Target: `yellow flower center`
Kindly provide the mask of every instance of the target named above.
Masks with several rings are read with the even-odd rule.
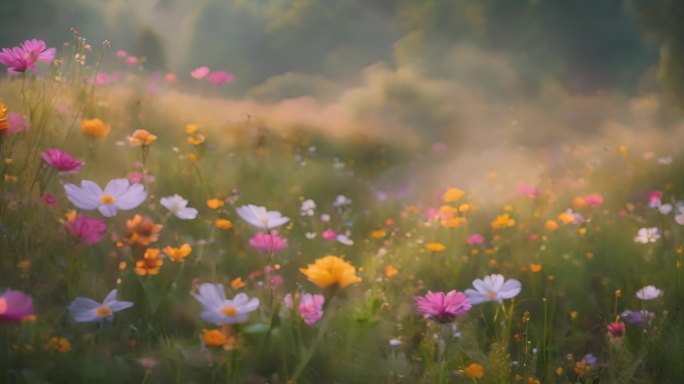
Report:
[[[5,298],[0,297],[0,314],[4,314],[7,310],[7,302]]]
[[[494,300],[497,296],[497,292],[491,291],[488,293],[488,297],[490,300]]]
[[[96,314],[101,317],[106,317],[110,316],[112,312],[110,308],[106,306],[101,306],[95,310]]]
[[[235,317],[237,314],[237,309],[233,307],[229,306],[227,306],[222,308],[222,313],[226,315],[226,316]]]
[[[117,200],[111,195],[107,194],[103,194],[100,198],[101,203],[107,205],[112,204]]]

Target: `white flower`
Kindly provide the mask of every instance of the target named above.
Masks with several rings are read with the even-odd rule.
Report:
[[[175,215],[177,218],[185,220],[191,220],[197,217],[198,213],[197,209],[188,207],[188,200],[186,200],[178,194],[174,194],[176,195],[161,198],[160,203]]]
[[[273,229],[282,225],[289,221],[289,217],[283,217],[281,213],[276,211],[267,211],[266,207],[252,205],[248,205],[237,208],[238,215],[244,220],[250,224],[263,229]]]
[[[389,342],[390,346],[399,346],[403,344],[403,343],[400,339],[394,338],[392,339],[390,339]]]
[[[349,238],[349,233],[345,234],[339,234],[336,236],[336,240],[341,243],[345,245],[353,245],[354,243],[354,241]]]
[[[310,240],[316,238],[317,234],[318,233],[312,232],[307,232],[305,236],[306,236],[306,238]]]
[[[338,208],[352,204],[352,200],[343,195],[338,195],[332,205]]]
[[[301,216],[313,216],[316,205],[314,201],[310,199],[303,201],[301,206],[300,209]]]
[[[117,290],[113,289],[106,297],[103,303],[99,303],[89,298],[78,297],[69,304],[68,311],[73,320],[80,323],[94,322],[98,321],[109,320],[113,319],[113,313],[132,307],[135,303],[126,301],[121,301],[117,300]]]
[[[633,240],[637,243],[645,244],[652,243],[656,242],[660,237],[659,230],[655,226],[650,228],[643,228],[639,229],[638,233]]]
[[[664,165],[668,165],[672,163],[673,159],[671,156],[666,156],[668,157],[664,157],[657,159],[657,161],[658,163]]]
[[[127,179],[122,178],[110,180],[103,191],[96,182],[88,180],[82,180],[81,187],[71,184],[63,185],[68,198],[76,207],[86,210],[93,210],[98,209],[101,214],[106,217],[111,217],[115,216],[117,210],[130,210],[135,208],[144,202],[147,197],[147,193],[142,184],[137,184],[131,185]]]
[[[653,300],[658,298],[663,295],[663,291],[659,289],[652,285],[649,285],[642,288],[636,292],[636,295],[639,299],[644,300]]]
[[[666,215],[670,213],[673,209],[673,208],[672,204],[668,204],[670,203],[666,204],[663,204],[658,207],[659,212],[664,215]]]
[[[259,306],[259,300],[255,298],[250,299],[245,293],[239,293],[231,300],[226,299],[223,284],[207,284],[200,285],[198,294],[190,292],[200,303],[204,309],[200,316],[203,320],[217,325],[221,325],[241,323],[246,321],[249,313],[256,310]]]
[[[468,289],[464,292],[468,299],[473,305],[488,301],[496,301],[500,303],[504,300],[512,298],[518,295],[521,290],[521,283],[515,279],[511,279],[504,281],[504,277],[499,274],[493,274],[480,279],[473,280],[473,286],[476,290]]]

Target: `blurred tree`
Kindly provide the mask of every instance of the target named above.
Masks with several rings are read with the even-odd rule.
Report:
[[[145,69],[152,71],[163,70],[167,70],[166,59],[162,36],[157,33],[152,27],[144,26],[138,32],[135,45],[135,53],[140,56],[145,57]]]

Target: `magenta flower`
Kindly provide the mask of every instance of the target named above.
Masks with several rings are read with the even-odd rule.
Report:
[[[539,189],[535,186],[522,184],[518,186],[517,191],[521,194],[526,196],[529,198],[535,198],[539,196]]]
[[[104,237],[107,228],[105,222],[100,220],[83,215],[78,215],[76,218],[65,223],[65,226],[69,234],[81,243],[91,245],[100,242]]]
[[[210,73],[206,78],[209,82],[217,86],[223,85],[233,81],[235,77],[229,72],[221,70],[215,71]]]
[[[598,194],[589,194],[584,197],[584,202],[588,205],[592,207],[596,207],[600,206],[603,202],[604,200],[602,196]]]
[[[192,71],[191,74],[192,77],[198,80],[200,80],[207,76],[210,72],[209,68],[205,66],[201,66]]]
[[[249,243],[251,247],[261,252],[266,253],[276,253],[286,248],[288,244],[287,239],[278,236],[278,231],[273,231],[270,233],[262,233],[260,232],[256,234],[250,239]]]
[[[58,149],[47,149],[41,153],[41,157],[46,164],[51,167],[56,169],[61,172],[68,173],[77,173],[84,165],[84,163],[76,159],[66,152]]]
[[[626,332],[626,327],[624,323],[620,321],[616,321],[611,323],[607,325],[609,339],[614,345],[620,342],[624,336]]]
[[[429,291],[424,297],[420,296],[415,297],[417,311],[426,317],[442,323],[450,322],[463,315],[472,307],[470,302],[464,293],[453,290],[445,294],[444,292],[434,292]]]
[[[26,117],[18,113],[14,112],[10,112],[7,117],[9,128],[2,132],[2,134],[12,134],[22,132],[27,130],[30,128],[27,122]]]
[[[331,240],[335,239],[337,235],[336,231],[330,229],[323,232],[322,231],[321,237],[325,240]]]
[[[7,322],[19,322],[23,319],[33,314],[32,298],[28,295],[20,291],[16,291],[8,289],[0,296],[0,321]]]
[[[59,202],[57,198],[54,194],[49,192],[45,192],[41,199],[43,203],[44,204],[51,207],[55,207],[57,206]]]
[[[483,235],[479,234],[475,234],[468,236],[468,237],[466,241],[468,245],[480,245],[484,243],[485,239]]]
[[[308,293],[304,293],[301,297],[298,308],[300,315],[306,324],[312,325],[322,318],[323,314],[323,305],[325,300],[323,295],[318,294],[314,295]]]
[[[56,49],[52,48],[47,49],[45,42],[41,40],[34,39],[30,40],[26,40],[21,46],[12,48],[3,48],[0,54],[0,63],[8,67],[8,72],[25,72],[30,69],[35,73],[37,73],[36,63],[39,61],[49,64],[54,60]]]

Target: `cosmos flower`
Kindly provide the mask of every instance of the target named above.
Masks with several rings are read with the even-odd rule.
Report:
[[[591,194],[584,196],[584,202],[591,207],[596,207],[600,206],[603,202],[604,200],[602,196],[598,194],[594,193],[595,194]]]
[[[632,325],[644,326],[650,324],[652,320],[656,317],[655,313],[644,310],[638,311],[626,310],[622,312],[621,317],[623,319],[628,323]]]
[[[640,289],[636,293],[636,295],[639,299],[647,301],[648,300],[655,300],[663,295],[663,291],[659,289],[652,285],[648,285]]]
[[[281,213],[276,211],[269,211],[263,206],[248,205],[237,208],[237,212],[240,217],[248,223],[259,228],[269,230],[281,226],[289,221],[289,217],[283,217]]]
[[[308,293],[305,293],[301,296],[298,308],[300,315],[306,324],[312,325],[322,318],[323,314],[323,305],[325,300],[323,295],[317,294],[313,295]]]
[[[210,72],[209,68],[205,66],[201,66],[192,71],[191,74],[192,77],[198,80],[200,80],[207,76]]]
[[[471,289],[467,289],[465,293],[469,300],[474,305],[489,301],[496,301],[500,303],[504,300],[512,298],[518,295],[521,290],[521,284],[518,280],[512,279],[504,281],[504,277],[499,274],[494,274],[484,277],[484,280],[480,279],[473,280],[473,286],[475,290]]]
[[[203,311],[200,316],[203,320],[217,325],[221,325],[241,323],[246,321],[249,313],[255,311],[260,305],[258,298],[249,298],[245,293],[238,293],[232,300],[226,299],[223,285],[206,283],[199,286],[199,294],[191,292],[194,298],[202,305]]]
[[[15,322],[13,323],[21,322],[23,319],[33,315],[32,297],[20,291],[7,289],[0,296],[0,321],[5,322]]]
[[[517,187],[517,192],[529,198],[534,198],[538,197],[540,193],[538,188],[536,186],[530,185],[522,184]]]
[[[483,235],[479,234],[474,234],[467,237],[466,241],[468,245],[480,245],[484,243],[485,239]]]
[[[81,123],[81,131],[84,136],[89,137],[95,139],[101,138],[107,135],[111,130],[111,126],[106,124],[99,118],[95,118],[93,119],[84,119]]]
[[[176,262],[182,263],[185,259],[192,251],[191,245],[185,243],[177,248],[168,246],[163,249],[163,252],[171,259]]]
[[[321,288],[326,288],[336,285],[343,288],[363,280],[356,276],[356,271],[353,265],[338,257],[329,255],[318,259],[312,264],[310,264],[305,268],[299,270],[309,278],[307,279]]]
[[[235,76],[229,72],[222,70],[218,70],[220,71],[215,71],[210,73],[206,78],[209,82],[217,86],[220,86],[231,82],[234,80]]]
[[[300,212],[301,216],[313,216],[316,205],[314,201],[310,199],[303,201],[301,206],[300,208]]]
[[[161,266],[163,265],[163,261],[160,257],[160,250],[157,248],[147,248],[144,253],[143,259],[136,261],[135,267],[135,271],[139,276],[154,275],[159,274]]]
[[[70,235],[75,239],[81,243],[91,245],[100,242],[104,237],[107,227],[104,221],[83,215],[77,215],[74,219],[66,222],[65,227]]]
[[[47,149],[41,153],[41,157],[47,165],[63,173],[75,173],[82,169],[84,163],[76,159],[66,152],[58,149]]]
[[[3,48],[0,54],[0,64],[7,66],[8,72],[12,73],[17,72],[21,73],[30,70],[37,74],[37,69],[36,65],[38,61],[49,64],[53,61],[56,52],[56,48],[47,48],[45,42],[41,40],[33,39],[27,40],[20,46],[12,48]]]
[[[273,231],[269,233],[262,233],[260,232],[254,235],[249,241],[250,246],[258,251],[265,253],[276,253],[286,248],[288,244],[287,239],[278,236],[278,231]]]
[[[448,188],[442,195],[442,200],[447,203],[450,203],[455,202],[459,200],[465,196],[465,192],[462,190],[458,188]]]
[[[637,243],[646,244],[651,243],[655,243],[660,237],[659,229],[656,227],[649,228],[643,228],[639,229],[637,234],[633,240]]]
[[[7,116],[7,121],[8,125],[6,129],[0,129],[0,134],[12,134],[22,132],[28,130],[30,127],[27,120],[26,116],[19,113],[14,112],[10,112]]]
[[[624,323],[620,321],[616,321],[611,323],[607,325],[609,339],[611,343],[616,344],[620,342],[624,336],[626,332],[626,327]]]
[[[151,218],[142,216],[136,214],[131,220],[127,220],[126,224],[129,230],[127,241],[129,245],[149,246],[152,243],[158,241],[160,231],[164,228],[162,224],[155,224]]]
[[[463,315],[471,309],[471,303],[464,293],[453,290],[447,293],[428,291],[425,296],[419,296],[415,297],[416,307],[417,311],[427,318],[443,323],[448,323]]]
[[[134,131],[132,135],[127,137],[130,144],[134,146],[148,146],[155,141],[156,141],[157,137],[156,135],[152,134],[146,130],[142,129],[139,129]]]
[[[196,218],[198,214],[198,210],[194,208],[187,207],[189,201],[177,194],[172,195],[174,196],[170,196],[161,198],[160,203],[171,212],[178,218],[184,220],[191,220]]]
[[[113,289],[106,297],[104,302],[100,303],[88,298],[78,297],[69,304],[68,311],[73,320],[80,323],[96,322],[113,319],[113,313],[132,307],[135,303],[126,301],[119,301],[117,298],[117,290]]]
[[[147,197],[147,193],[142,184],[138,184],[130,185],[129,181],[124,178],[110,180],[103,191],[95,182],[88,180],[81,181],[81,187],[71,184],[64,185],[67,197],[76,207],[86,210],[93,210],[97,209],[104,217],[111,217],[115,216],[118,210],[130,210],[135,208],[142,204]]]

